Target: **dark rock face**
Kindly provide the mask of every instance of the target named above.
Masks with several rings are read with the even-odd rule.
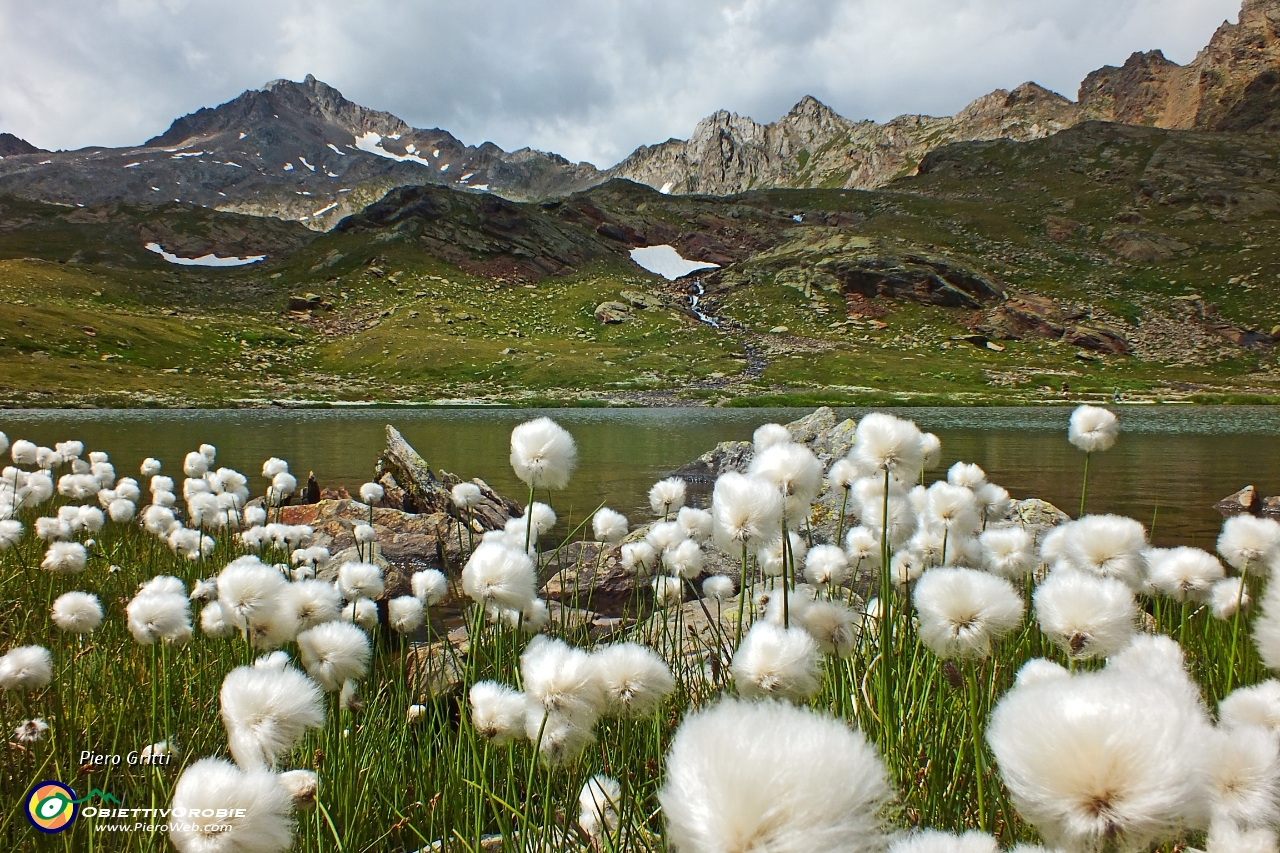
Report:
[[[1067,309],[1051,298],[1030,294],[1019,294],[986,313],[974,328],[993,338],[1005,340],[1019,340],[1029,337],[1059,339],[1077,348],[1120,355],[1127,354],[1130,348],[1124,332],[1105,323],[1087,317],[1083,311]]]
[[[1222,499],[1214,504],[1214,509],[1223,515],[1228,517],[1244,513],[1257,514],[1262,506],[1261,498],[1253,485],[1248,485],[1237,492]]]
[[[385,491],[384,504],[395,506],[403,512],[446,515],[458,519],[460,511],[453,505],[451,489],[463,480],[444,471],[438,479],[431,471],[427,463],[393,426],[386,425],[387,445],[375,466],[375,481],[383,485]],[[472,508],[468,516],[475,531],[501,529],[510,518],[521,513],[519,505],[514,501],[499,495],[480,479],[470,481],[481,489],[481,503]]]
[[[8,132],[0,134],[0,157],[18,156],[30,154],[43,153],[43,150]]]
[[[885,258],[868,258],[830,264],[825,269],[836,277],[844,291],[870,297],[883,297],[957,308],[977,308],[1000,297],[1003,291],[999,286],[966,269],[941,260],[909,256],[901,259]]]

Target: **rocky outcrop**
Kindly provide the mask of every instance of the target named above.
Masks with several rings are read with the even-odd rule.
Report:
[[[1086,311],[1078,308],[1068,308],[1052,298],[1031,294],[1018,294],[985,313],[973,327],[975,331],[1000,340],[1021,340],[1029,338],[1059,339],[1072,346],[1087,350],[1122,355],[1130,352],[1130,345],[1124,331],[1106,322],[1089,317]]]
[[[0,133],[0,157],[18,156],[30,154],[43,153],[43,149],[38,148],[25,140],[10,133]]]
[[[386,447],[375,465],[375,480],[385,488],[383,505],[395,507],[404,512],[446,515],[456,518],[461,515],[451,499],[451,488],[463,480],[443,470],[438,478],[424,459],[393,426],[388,424],[386,428]],[[493,491],[482,479],[471,480],[481,491],[481,501],[467,513],[466,518],[477,532],[502,528],[509,519],[521,513],[520,504]]]

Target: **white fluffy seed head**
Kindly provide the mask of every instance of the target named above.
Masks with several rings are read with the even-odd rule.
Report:
[[[1219,702],[1219,718],[1221,726],[1228,728],[1255,726],[1264,728],[1280,737],[1280,681],[1270,679],[1251,686],[1236,688]]]
[[[223,616],[243,632],[248,632],[253,626],[269,623],[281,608],[287,583],[278,570],[273,567],[264,565],[254,557],[242,557],[227,565],[218,576],[218,599],[222,606]]]
[[[980,466],[972,463],[957,462],[947,471],[947,482],[953,485],[962,487],[970,490],[974,490],[987,483],[986,474]]]
[[[534,565],[526,553],[505,547],[501,543],[486,541],[477,546],[462,571],[463,590],[476,602],[505,609],[521,610],[536,597],[536,578]]]
[[[480,681],[471,686],[468,695],[472,723],[480,736],[497,745],[508,743],[525,735],[526,696],[518,691],[494,681]]]
[[[1253,641],[1264,664],[1273,671],[1280,670],[1280,584],[1269,584],[1264,591],[1259,614],[1254,622]]]
[[[378,609],[376,603],[369,599],[362,598],[348,602],[341,611],[340,618],[345,622],[357,625],[366,632],[372,632],[377,626],[379,622]]]
[[[983,659],[989,655],[993,644],[1020,623],[1025,609],[1024,603],[1008,580],[978,570],[942,568],[926,571],[917,582],[913,598],[918,612],[920,640],[941,658]]]
[[[626,537],[629,527],[626,517],[620,513],[606,507],[601,507],[592,517],[593,531],[596,541],[608,544],[616,544]]]
[[[1104,671],[1017,685],[1000,700],[991,718],[986,735],[1016,809],[1051,844],[1074,850],[1095,849],[1107,840],[1126,850],[1146,849],[1149,844],[1203,818],[1206,745],[1209,723],[1201,710],[1170,694],[1164,681],[1145,677],[1141,673]]]
[[[870,853],[884,849],[883,813],[892,796],[886,772],[878,755],[858,731],[849,728],[844,722],[778,702],[755,703],[729,699],[684,718],[668,753],[666,779],[659,798],[667,824],[667,840],[677,851],[769,851],[773,853]]]
[[[12,691],[33,692],[49,685],[52,679],[52,656],[46,648],[34,645],[12,648],[0,658],[0,691]]]
[[[56,574],[74,574],[84,571],[87,564],[88,553],[84,545],[77,542],[55,542],[51,543],[41,564],[41,568]]]
[[[143,591],[133,598],[127,606],[128,628],[137,643],[148,645],[161,641],[173,644],[185,643],[191,637],[192,629],[188,597],[183,593]]]
[[[411,580],[411,591],[425,606],[430,607],[434,606],[442,601],[448,593],[448,585],[447,580],[443,573],[435,569],[429,569],[413,573]]]
[[[363,598],[368,599],[375,599],[381,596],[386,589],[381,568],[371,563],[349,562],[339,567],[337,581],[339,590],[345,600],[352,601]]]
[[[758,454],[774,446],[793,442],[790,431],[785,426],[775,423],[767,423],[757,428],[753,434],[753,452]]]
[[[1135,520],[1115,515],[1089,515],[1065,525],[1064,560],[1076,570],[1102,577],[1113,577],[1123,582],[1136,592],[1142,588],[1146,572],[1145,552],[1147,547],[1145,529]]]
[[[303,631],[320,624],[340,618],[342,605],[341,595],[333,584],[309,578],[288,584],[283,593],[283,607],[289,611],[298,631]]]
[[[359,490],[360,499],[364,503],[370,505],[376,504],[382,501],[385,495],[385,490],[383,486],[374,482],[367,482],[362,484]]]
[[[539,635],[532,639],[521,656],[520,669],[526,696],[548,713],[564,716],[587,728],[591,728],[605,706],[604,690],[593,660],[586,652],[569,646],[562,641]]]
[[[531,488],[562,489],[567,485],[577,459],[577,450],[572,436],[563,428],[546,416],[519,425],[513,429],[511,436],[510,463],[518,478]]]
[[[667,664],[652,650],[634,643],[621,643],[604,647],[591,654],[604,697],[604,713],[625,718],[642,718],[651,716],[675,687],[675,681]]]
[[[281,473],[287,473],[289,469],[288,461],[275,457],[270,457],[262,464],[262,477],[270,479]]]
[[[482,491],[477,483],[463,482],[453,486],[450,493],[452,502],[457,509],[469,509],[478,505],[482,498]]]
[[[676,477],[670,477],[654,483],[648,494],[648,498],[651,510],[656,515],[667,517],[673,509],[677,511],[686,503],[687,485],[683,479]]]
[[[712,539],[714,527],[714,519],[709,511],[686,506],[681,508],[677,516],[677,522],[684,530],[686,537],[704,545],[708,544]]]
[[[760,478],[773,485],[784,498],[788,518],[798,522],[808,517],[812,502],[816,499],[823,485],[823,467],[810,448],[803,445],[788,442],[774,445],[756,454],[749,466],[748,475]]]
[[[1036,616],[1041,629],[1053,642],[1074,658],[1108,657],[1127,645],[1136,630],[1137,618],[1137,605],[1132,592],[1125,584],[1114,578],[1102,578],[1066,569],[1060,569],[1053,572],[1035,591],[1033,599]]]
[[[423,625],[425,618],[424,606],[421,600],[414,596],[410,595],[393,598],[388,603],[388,622],[392,629],[402,634],[411,633]]]
[[[778,698],[802,702],[816,693],[821,685],[819,677],[819,656],[817,643],[804,629],[797,627],[786,629],[769,622],[761,621],[753,625],[732,658],[731,669],[739,694],[748,699]]]
[[[1019,580],[1034,572],[1038,564],[1033,545],[1033,536],[1021,527],[1009,527],[1007,528],[993,528],[982,532],[978,538],[984,567],[993,574],[1013,580]]]
[[[284,853],[293,847],[294,836],[293,805],[289,792],[279,784],[277,775],[263,768],[242,770],[224,759],[204,758],[187,767],[179,778],[174,789],[172,807],[176,814],[201,814],[207,812],[228,815],[211,823],[203,820],[174,820],[169,823],[169,838],[179,853]]]
[[[225,618],[222,606],[218,601],[214,600],[202,608],[200,618],[202,632],[207,636],[215,638],[223,638],[231,636],[235,629],[234,625]]]
[[[674,576],[661,575],[652,579],[651,583],[653,591],[655,605],[660,608],[666,608],[679,605],[683,600],[684,589],[682,579]]]
[[[647,540],[622,544],[620,551],[620,560],[625,569],[639,576],[645,576],[656,564],[658,553]]]
[[[735,587],[732,579],[723,575],[712,575],[703,580],[702,590],[705,597],[713,600],[722,602],[732,598],[735,592]]]
[[[361,679],[367,671],[372,655],[369,639],[363,630],[348,622],[332,621],[314,627],[299,634],[297,638],[301,661],[310,676],[328,693],[340,690],[345,679]]]
[[[1208,789],[1213,824],[1230,822],[1242,827],[1260,827],[1273,826],[1280,822],[1280,744],[1274,732],[1260,726],[1241,726],[1214,730],[1208,744],[1209,770],[1210,775]]]
[[[804,576],[809,583],[819,586],[839,587],[849,579],[849,561],[844,551],[836,545],[822,544],[815,546],[808,551],[804,559]]]
[[[1109,410],[1088,405],[1081,405],[1074,410],[1069,421],[1068,436],[1069,442],[1086,453],[1105,451],[1113,447],[1118,437],[1119,425],[1117,417]]]
[[[584,785],[579,796],[579,811],[578,824],[588,837],[600,842],[618,829],[621,804],[621,785],[617,780],[601,775],[594,775]]]
[[[976,831],[969,831],[959,835],[932,830],[920,830],[898,838],[889,847],[887,853],[999,853],[998,842],[992,836]]]
[[[921,433],[913,422],[900,419],[888,414],[876,412],[868,415],[859,422],[855,431],[855,441],[848,457],[866,474],[887,471],[906,482],[913,483],[918,479],[924,460],[924,450]]]
[[[814,602],[803,610],[799,617],[799,624],[814,638],[823,654],[846,658],[854,652],[860,632],[860,617],[848,607],[840,602],[823,600]]]
[[[668,522],[658,522],[651,525],[644,539],[659,553],[667,549],[672,548],[685,541],[686,537],[683,527],[674,521]]]
[[[878,567],[881,561],[881,548],[878,532],[864,526],[857,526],[849,530],[845,535],[844,548],[852,567],[867,568],[873,568]]]
[[[783,505],[782,497],[778,490],[766,481],[733,472],[720,475],[716,481],[712,497],[713,535],[718,548],[730,556],[737,556],[745,545],[749,550],[779,535]]]
[[[684,579],[691,580],[702,574],[705,562],[705,555],[700,545],[696,542],[687,539],[674,546],[664,549],[662,556],[663,562],[667,570]]]
[[[857,465],[847,458],[841,458],[834,463],[828,472],[827,478],[832,490],[847,492],[861,476]]]
[[[1226,519],[1217,543],[1217,550],[1229,564],[1238,571],[1247,571],[1263,575],[1267,573],[1271,564],[1280,558],[1280,524],[1271,519],[1242,514]]]
[[[1185,546],[1168,549],[1161,549],[1149,559],[1149,581],[1157,591],[1178,601],[1204,602],[1209,598],[1214,584],[1223,578],[1225,573],[1221,563],[1212,555],[1202,550]]]
[[[1230,577],[1216,582],[1210,590],[1209,601],[1211,612],[1215,618],[1226,621],[1233,618],[1237,611],[1249,608],[1253,602],[1241,577]]]
[[[98,596],[89,593],[74,591],[65,593],[55,600],[51,609],[51,617],[57,627],[64,632],[76,634],[91,633],[101,625],[103,618],[103,612]]]
[[[1228,822],[1220,822],[1211,826],[1208,833],[1206,845],[1206,853],[1275,853],[1280,847],[1275,828],[1263,828],[1245,829]]]
[[[308,728],[323,728],[325,716],[323,695],[317,684],[300,671],[287,665],[272,666],[242,666],[232,670],[224,679],[220,692],[221,714],[228,736],[228,745],[233,758],[241,768],[274,768],[300,743]]]

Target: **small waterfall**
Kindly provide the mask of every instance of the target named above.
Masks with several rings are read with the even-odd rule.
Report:
[[[690,294],[690,307],[692,312],[698,319],[714,328],[719,329],[720,327],[718,323],[715,319],[701,311],[699,307],[701,299],[705,292],[705,290],[700,278],[695,278],[694,283],[695,293]]]

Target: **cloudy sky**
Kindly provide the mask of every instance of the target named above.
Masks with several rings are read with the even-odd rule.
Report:
[[[950,114],[981,94],[1031,79],[1073,98],[1082,76],[1103,64],[1120,64],[1132,51],[1159,48],[1173,61],[1188,62],[1224,19],[1236,20],[1238,0],[465,0],[0,0],[0,127],[45,148],[136,144],[160,132],[177,116],[226,101],[271,79],[316,75],[362,105],[393,112],[417,127],[445,127],[470,145],[490,140],[509,150],[527,145],[607,167],[641,144],[688,136],[698,119],[721,107],[770,122],[808,93],[849,117],[885,120],[902,113]]]

